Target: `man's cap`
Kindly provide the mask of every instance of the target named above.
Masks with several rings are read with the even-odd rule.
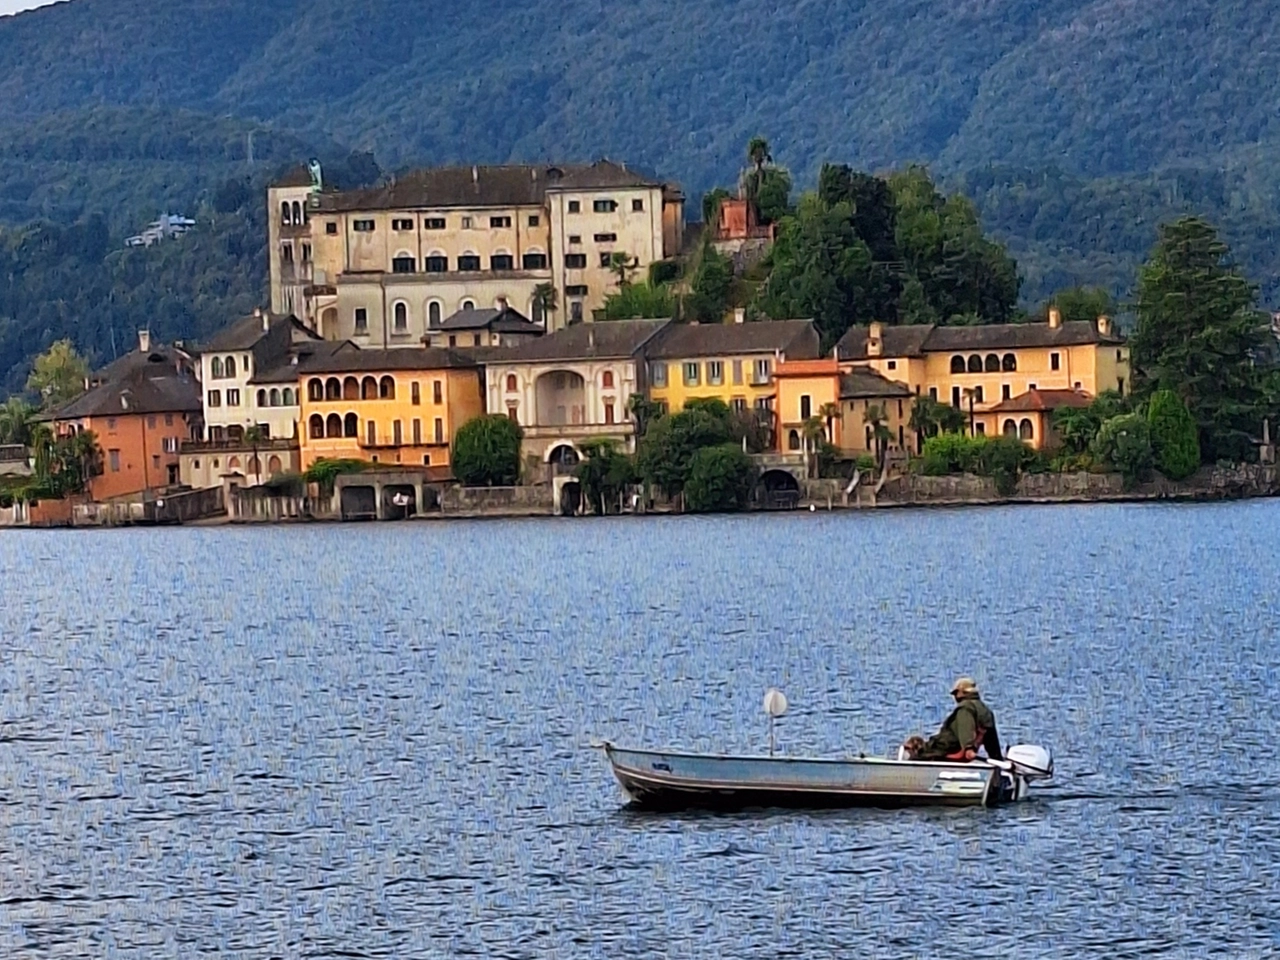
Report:
[[[978,693],[978,688],[976,683],[971,677],[961,677],[955,681],[951,690],[951,694],[962,693]]]

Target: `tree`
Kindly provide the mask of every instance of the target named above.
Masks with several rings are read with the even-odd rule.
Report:
[[[702,200],[702,212],[703,222],[707,229],[714,230],[719,221],[720,208],[723,201],[733,196],[729,191],[721,187],[715,187],[704,194]]]
[[[631,256],[624,252],[619,251],[612,254],[610,258],[610,269],[617,277],[618,287],[622,289],[630,285],[632,276],[639,268],[639,258]]]
[[[1148,478],[1154,462],[1151,439],[1151,430],[1146,419],[1135,413],[1113,417],[1103,423],[1093,444],[1093,452],[1099,460],[1111,466],[1123,475],[1126,487],[1131,487]]]
[[[700,261],[693,276],[690,293],[685,304],[688,318],[705,323],[721,323],[729,307],[734,273],[732,264],[727,257],[721,254],[710,244],[705,244],[701,252]]]
[[[675,302],[667,286],[653,286],[647,283],[629,283],[620,287],[618,291],[606,296],[602,313],[604,320],[664,318],[671,318],[675,312]]]
[[[1252,456],[1252,438],[1265,411],[1264,374],[1255,361],[1273,347],[1268,320],[1256,307],[1256,292],[1232,262],[1228,248],[1206,221],[1188,216],[1160,228],[1158,241],[1139,276],[1136,310],[1138,321],[1131,350],[1136,389],[1143,396],[1170,389],[1182,397],[1199,429],[1202,455],[1209,460],[1224,458],[1244,460]]]
[[[303,482],[316,484],[324,496],[332,496],[337,477],[344,475],[362,472],[372,467],[373,463],[353,458],[318,458],[302,475]]]
[[[827,440],[834,444],[836,440],[836,435],[834,429],[834,422],[842,417],[841,410],[839,404],[835,402],[825,402],[819,408],[818,413],[823,419],[825,423]]]
[[[694,512],[723,512],[743,509],[747,504],[755,482],[755,468],[751,458],[733,443],[700,448],[691,458],[689,474],[685,487],[685,500],[687,508]]]
[[[751,169],[744,176],[745,196],[755,204],[759,221],[766,224],[775,222],[788,212],[792,181],[789,172],[782,168],[773,166],[773,159],[768,141],[759,136],[750,139],[747,150],[748,159]]]
[[[863,419],[866,424],[872,428],[872,437],[875,447],[875,454],[877,465],[883,469],[888,446],[892,441],[892,433],[887,425],[888,417],[884,407],[879,404],[871,404],[865,410]]]
[[[642,438],[647,431],[648,425],[662,415],[662,408],[660,404],[648,399],[643,393],[635,393],[630,396],[627,402],[627,412],[635,421],[637,438]]]
[[[606,515],[616,506],[627,487],[633,485],[637,480],[633,459],[620,451],[616,441],[604,437],[584,441],[578,445],[584,458],[574,472],[581,485],[585,501],[590,504],[593,512],[600,516]]]
[[[1131,405],[1127,398],[1114,391],[1104,391],[1085,408],[1064,407],[1054,411],[1052,419],[1054,428],[1067,452],[1078,455],[1089,451],[1103,423],[1108,420],[1131,412]]]
[[[549,282],[544,282],[535,286],[532,299],[534,316],[531,318],[534,322],[550,326],[550,319],[558,307],[558,294],[555,285]]]
[[[520,448],[523,435],[518,423],[506,416],[494,414],[477,417],[464,424],[455,435],[452,454],[452,467],[455,476],[466,486],[511,486],[517,483],[520,475]]]
[[[917,439],[917,452],[922,451],[927,438],[937,435],[941,428],[941,417],[942,413],[938,402],[927,396],[917,396],[913,402],[908,426],[915,432]]]
[[[254,468],[255,485],[261,484],[260,476],[261,468],[259,453],[259,446],[266,439],[263,431],[258,425],[252,425],[244,430],[243,437],[243,442],[251,447],[252,453],[252,460]]]
[[[708,402],[692,402],[682,411],[664,416],[651,423],[640,444],[636,460],[637,469],[645,481],[673,499],[681,494],[688,479],[694,453],[699,449],[733,442],[729,421],[728,408],[720,401]]]
[[[1181,480],[1192,475],[1200,466],[1200,450],[1197,426],[1185,404],[1174,391],[1163,390],[1154,392],[1147,403],[1147,419],[1151,429],[1151,444],[1157,469],[1169,479]]]
[[[83,393],[89,372],[88,362],[78,354],[70,339],[63,339],[52,344],[49,349],[34,360],[32,371],[27,382],[27,389],[39,395],[44,409],[51,410],[61,406]]]
[[[30,442],[35,408],[19,397],[10,398],[0,406],[0,444],[26,445]]]

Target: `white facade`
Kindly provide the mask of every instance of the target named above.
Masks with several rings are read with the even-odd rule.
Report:
[[[212,441],[233,439],[236,435],[253,426],[262,428],[267,437],[274,439],[297,439],[300,410],[297,383],[255,385],[250,382],[255,374],[252,351],[243,350],[206,354],[201,357],[201,376],[206,440]]]

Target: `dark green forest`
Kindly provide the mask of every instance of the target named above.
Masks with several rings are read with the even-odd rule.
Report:
[[[1191,212],[1213,221],[1267,304],[1280,300],[1274,225],[1280,221],[1279,6],[1266,0],[1186,0],[1177,4],[1121,4],[1111,0],[905,0],[896,4],[835,0],[779,5],[769,0],[684,0],[680,3],[509,0],[501,10],[456,0],[416,5],[382,0],[166,0],[74,0],[0,21],[0,364],[0,391],[22,379],[16,369],[62,334],[104,359],[144,322],[164,336],[200,337],[262,296],[261,188],[273,171],[314,154],[332,164],[354,150],[371,151],[388,171],[421,164],[617,157],[682,181],[696,212],[704,190],[737,182],[747,139],[764,134],[799,191],[815,189],[827,161],[878,173],[926,163],[943,189],[971,197],[986,234],[1005,244],[1018,265],[1023,306],[1036,305],[1062,286],[1097,284],[1126,300],[1161,224]],[[200,219],[197,235],[171,247],[124,252],[119,241],[166,209]],[[227,183],[243,183],[247,197],[231,197]]]

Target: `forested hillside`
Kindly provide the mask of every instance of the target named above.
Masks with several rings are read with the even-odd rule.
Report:
[[[798,0],[642,0],[616,5],[597,0],[408,3],[389,0],[74,0],[0,21],[0,221],[21,231],[42,218],[61,228],[100,213],[113,241],[168,208],[194,214],[228,181],[246,178],[256,192],[272,169],[306,156],[344,157],[350,149],[372,150],[383,168],[453,162],[619,157],[682,181],[693,200],[712,185],[735,183],[749,137],[763,133],[800,188],[814,188],[823,161],[875,171],[926,162],[943,184],[972,196],[988,231],[1008,244],[1020,265],[1024,303],[1036,303],[1061,285],[1098,283],[1126,296],[1159,223],[1189,211],[1214,219],[1267,300],[1280,301],[1274,224],[1280,221],[1280,116],[1274,107],[1280,84],[1280,6],[1268,0],[1183,0],[1176,4],[1140,4],[1122,0]],[[253,290],[260,264],[205,263],[203,272],[224,273],[227,290]],[[0,315],[32,335],[27,306],[0,299]]]

